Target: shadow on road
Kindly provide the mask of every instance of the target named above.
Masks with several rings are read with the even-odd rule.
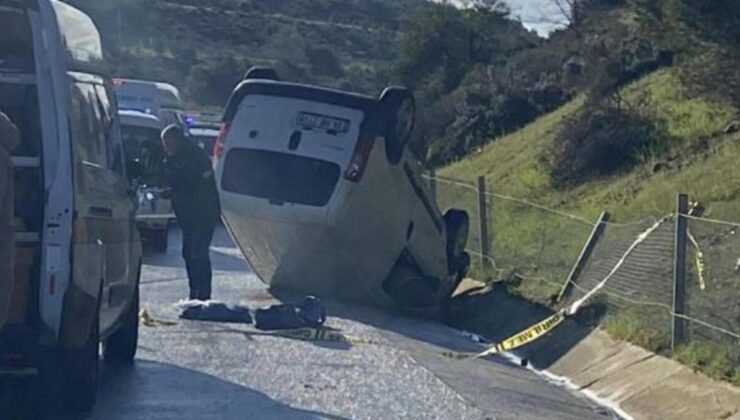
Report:
[[[328,298],[321,298],[330,317],[351,320],[375,327],[383,331],[398,334],[420,342],[424,342],[435,345],[444,349],[456,352],[471,352],[479,350],[479,345],[469,340],[461,339],[461,335],[451,328],[441,328],[439,323],[432,320],[414,317],[394,308],[378,308],[356,303],[338,301]],[[271,291],[277,299],[286,302],[294,302],[300,299],[303,295],[298,292],[281,290],[277,291]]]
[[[480,335],[490,342],[497,342],[508,338],[545,319],[555,312],[550,308],[530,302],[520,297],[510,294],[503,283],[498,283],[491,286],[478,288],[456,296],[452,299],[448,316],[444,323],[453,328],[440,328],[439,322],[414,317],[392,308],[381,309],[354,304],[324,300],[330,316],[354,320],[419,341],[428,343],[453,352],[477,352],[481,349],[479,344],[467,339],[461,339],[460,333],[451,329],[468,331]],[[539,369],[544,369],[552,365],[590,333],[604,311],[597,304],[580,310],[578,320],[568,320],[548,335],[516,350],[517,355],[526,359]],[[275,294],[279,300],[290,302],[300,298],[300,293],[281,291]],[[499,359],[492,359],[493,362],[509,363]]]
[[[99,402],[92,414],[87,417],[58,419],[65,420],[100,419],[123,420],[171,419],[186,420],[221,419],[230,420],[254,418],[309,419],[321,418],[336,419],[342,418],[330,414],[297,409],[276,401],[257,391],[196,371],[172,365],[138,360],[133,368],[119,369],[105,369],[102,375]]]
[[[545,306],[537,305],[509,293],[503,283],[497,283],[492,286],[468,291],[453,298],[450,307],[450,317],[444,321],[450,326],[479,334],[492,342],[503,340],[552,315],[553,311]],[[415,318],[393,308],[373,308],[354,303],[338,302],[323,298],[331,316],[357,321],[419,341],[428,343],[453,352],[475,352],[480,350],[480,345],[462,337],[459,333],[450,329],[441,328],[438,322]],[[538,368],[546,368],[559,359],[592,330],[572,321],[567,321],[551,334],[531,344],[517,350],[517,354],[528,359]],[[215,234],[211,253],[214,270],[242,273],[246,276],[252,275],[224,227],[219,226]],[[167,254],[149,256],[145,262],[149,265],[160,267],[183,268],[183,262],[176,245],[181,242],[181,231],[173,228],[170,239],[171,247]],[[267,305],[275,298],[284,302],[297,302],[308,292],[281,291],[276,290],[266,291],[251,291],[249,301],[253,305],[259,301]],[[318,346],[345,349],[337,343],[313,342]],[[171,282],[180,280],[174,278],[154,279],[150,283]],[[222,333],[236,333],[250,335],[242,330],[229,330]]]
[[[80,416],[62,416],[47,412],[46,402],[36,401],[37,386],[31,381],[15,381],[10,385],[16,400],[14,404],[1,404],[0,420],[92,420],[96,419],[117,420],[199,420],[210,419],[239,420],[251,418],[312,419],[342,419],[340,416],[294,408],[274,400],[261,393],[198,371],[161,363],[138,360],[134,366],[114,369],[103,366],[101,375],[98,402],[92,413]]]
[[[478,334],[493,342],[502,341],[553,315],[555,311],[545,306],[536,304],[509,293],[504,283],[500,282],[493,285],[469,291],[452,298],[450,324],[458,328]],[[592,331],[592,326],[603,316],[604,310],[597,305],[582,308],[576,320],[570,319],[546,336],[530,344],[517,349],[516,354],[527,359],[538,368],[544,369],[550,366],[562,357]]]

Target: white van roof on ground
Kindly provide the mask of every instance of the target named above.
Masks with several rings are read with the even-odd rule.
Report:
[[[154,115],[139,111],[131,110],[118,110],[122,125],[160,129],[160,120]]]

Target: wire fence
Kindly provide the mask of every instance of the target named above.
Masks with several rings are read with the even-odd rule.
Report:
[[[690,267],[686,295],[686,315],[693,319],[697,319],[713,327],[708,328],[700,324],[693,323],[689,325],[688,334],[690,339],[706,341],[717,341],[730,345],[734,344],[740,351],[740,225],[728,222],[707,221],[697,218],[689,220],[688,229],[693,240],[689,250],[688,260]]]
[[[740,366],[740,224],[693,216],[689,212],[653,217],[627,224],[590,220],[529,201],[484,190],[470,183],[430,176],[429,180],[441,210],[455,207],[469,212],[471,220],[469,251],[473,257],[471,276],[491,281],[507,280],[516,282],[518,291],[528,298],[562,308],[590,308],[619,335],[657,351],[693,346],[708,351],[721,352],[731,365]],[[681,224],[675,223],[681,218],[686,221],[686,258],[677,260]],[[481,238],[481,224],[488,226],[488,238]],[[683,278],[676,271],[682,264],[687,274]],[[680,327],[686,330],[682,337],[679,333]],[[488,241],[488,247],[481,247],[483,241]]]

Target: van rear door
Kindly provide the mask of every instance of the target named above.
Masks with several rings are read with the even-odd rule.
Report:
[[[242,100],[230,129],[226,143],[227,147],[221,180],[222,191],[264,199],[275,205],[289,204],[322,208],[328,205],[349,164],[359,137],[365,114],[360,110],[329,104],[293,98],[263,95],[249,95]]]

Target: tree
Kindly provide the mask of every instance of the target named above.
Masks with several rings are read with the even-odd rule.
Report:
[[[566,21],[568,25],[574,25],[578,23],[580,19],[579,8],[577,4],[578,0],[552,0],[553,3],[557,8],[562,16],[562,18]]]
[[[198,103],[206,106],[210,105],[219,106],[223,106],[226,102],[234,87],[241,79],[248,68],[252,66],[247,62],[238,60],[230,56],[221,56],[206,64],[201,64],[193,67],[187,77],[186,82],[186,89],[190,96]]]
[[[475,2],[473,7],[461,9],[448,4],[431,4],[412,24],[405,34],[401,49],[400,60],[397,65],[397,72],[404,84],[414,87],[429,81],[430,76],[440,77],[433,83],[440,82],[445,93],[457,87],[465,75],[477,64],[490,64],[514,51],[535,45],[526,38],[527,33],[521,26],[519,31],[510,29],[519,23],[508,20],[508,9],[496,1]]]
[[[325,47],[321,47],[317,48],[309,48],[306,52],[309,64],[313,73],[317,75],[340,77],[344,75],[344,70],[338,59],[331,50]]]
[[[677,0],[682,9],[683,22],[699,36],[704,39],[721,45],[725,47],[740,50],[740,8],[740,3],[736,0]]]

